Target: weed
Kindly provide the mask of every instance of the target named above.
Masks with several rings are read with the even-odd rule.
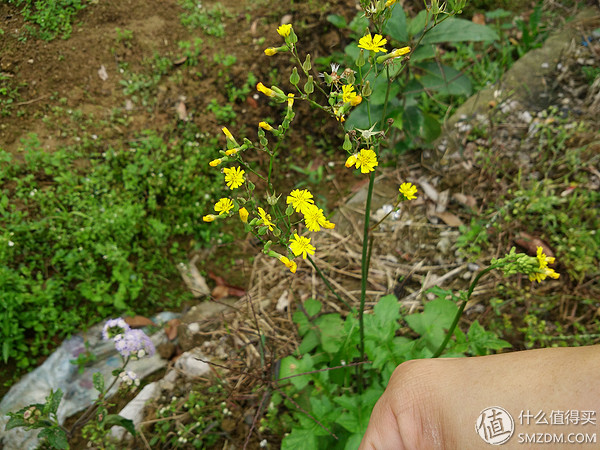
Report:
[[[200,243],[215,236],[201,220],[200,211],[208,201],[197,193],[215,194],[221,191],[212,175],[201,175],[208,162],[206,152],[200,151],[197,141],[199,134],[192,124],[181,124],[177,131],[178,141],[166,142],[154,132],[145,132],[123,149],[108,148],[104,153],[83,154],[80,147],[58,150],[50,154],[43,150],[37,136],[31,135],[22,143],[24,163],[20,165],[8,152],[1,152],[0,179],[0,215],[3,226],[0,235],[0,288],[5,296],[0,308],[2,360],[14,359],[21,368],[32,365],[38,356],[47,354],[53,347],[55,337],[63,337],[114,312],[139,311],[160,307],[165,300],[165,288],[169,277],[176,273],[174,264],[181,256],[183,248],[170,255],[171,242],[178,237],[192,236]],[[76,168],[75,159],[90,156],[90,167]],[[162,273],[157,277],[151,273]]]
[[[72,31],[72,22],[78,12],[86,6],[82,0],[17,0],[8,0],[8,3],[12,3],[21,8],[21,13],[26,21],[35,25],[26,25],[25,27],[28,33],[41,39],[49,41],[61,35],[64,40],[69,37]],[[24,35],[21,38],[26,39]]]
[[[231,104],[227,104],[222,106],[218,104],[217,99],[212,99],[207,106],[206,109],[214,114],[216,119],[220,122],[226,122],[235,123],[234,121],[237,115],[234,110]]]
[[[208,35],[216,37],[225,37],[225,31],[223,19],[227,17],[231,17],[231,14],[226,11],[221,4],[217,3],[209,9],[205,8],[199,0],[182,0],[181,5],[187,12],[181,16],[181,21],[183,25],[193,29],[200,29]]]

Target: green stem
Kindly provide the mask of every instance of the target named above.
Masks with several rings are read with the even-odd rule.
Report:
[[[503,265],[501,264],[495,264],[497,265],[492,265],[483,270],[478,274],[469,287],[466,297],[462,302],[445,337],[443,342],[437,350],[433,355],[432,358],[436,358],[440,356],[445,349],[456,328],[457,325],[471,296],[474,289],[483,275]]]
[[[375,175],[375,170],[370,175],[365,210],[362,249],[361,276],[361,290],[359,314],[360,349],[361,359],[362,361],[366,360],[364,338],[364,313],[367,282],[369,270],[369,260],[368,256],[369,244],[369,230],[371,203],[374,185]],[[359,380],[359,390],[362,392],[363,383],[362,376]]]
[[[346,306],[349,310],[353,310],[352,309],[351,305],[344,300],[340,296],[331,285],[330,283],[322,272],[310,256],[311,255],[307,255],[307,258],[323,281],[327,287],[335,296],[338,300]]]

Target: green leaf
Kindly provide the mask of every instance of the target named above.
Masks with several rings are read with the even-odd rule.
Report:
[[[303,305],[305,309],[307,314],[311,317],[319,313],[321,309],[322,305],[320,301],[310,298],[305,301]]]
[[[15,413],[9,413],[7,414],[11,417],[10,418],[6,424],[5,429],[7,431],[14,428],[21,427],[25,427],[28,425],[24,420],[22,416],[23,416],[24,409],[23,412]]]
[[[94,387],[99,393],[103,393],[104,389],[104,379],[103,375],[99,372],[95,372],[93,375],[93,383]]]
[[[342,29],[346,28],[348,26],[346,21],[344,17],[340,15],[336,14],[331,14],[326,17],[327,21],[334,25],[336,27]]]
[[[421,42],[425,44],[448,42],[481,41],[494,41],[500,39],[495,30],[489,26],[478,24],[468,20],[456,18],[449,18],[437,25],[430,31],[426,34]]]
[[[428,22],[428,14],[426,10],[421,10],[414,18],[408,21],[408,34],[410,38],[416,35],[421,33],[425,28],[425,27]]]
[[[374,308],[373,314],[364,316],[365,326],[365,335],[366,339],[374,340],[379,343],[390,342],[399,326],[398,320],[400,317],[400,306],[397,299],[394,295],[388,295],[381,298]]]
[[[328,353],[337,353],[342,345],[344,339],[343,326],[343,322],[339,314],[328,314],[318,318],[315,323],[318,327],[320,334],[321,345],[324,351]]]
[[[422,135],[426,142],[432,142],[440,136],[441,132],[441,125],[439,121],[432,115],[425,113],[423,115],[424,118],[422,130]]]
[[[311,379],[310,375],[295,376],[313,370],[313,363],[310,355],[304,355],[301,359],[297,359],[291,356],[286,357],[281,361],[280,372],[280,378],[293,377],[288,380],[299,390],[304,389]]]
[[[441,344],[446,334],[447,330],[451,324],[458,309],[457,305],[452,301],[441,298],[438,298],[425,305],[423,313],[410,315],[405,318],[410,327],[422,337],[430,350],[435,351]]]
[[[61,429],[52,427],[54,428],[44,428],[38,435],[39,440],[47,440],[47,442],[52,448],[59,449],[68,449],[69,447],[67,437],[65,432]]]
[[[123,417],[117,414],[110,414],[106,416],[104,423],[107,428],[111,428],[113,426],[119,426],[124,428],[135,437],[136,433],[135,426],[132,420]]]
[[[310,449],[316,449],[318,448],[316,436],[310,430],[300,429],[293,428],[291,433],[282,440],[281,446],[281,450],[295,450],[303,448]]]
[[[373,92],[369,98],[371,105],[383,105],[386,99],[388,80],[386,76],[380,76],[376,78],[372,84]],[[397,83],[391,83],[389,95],[387,95],[388,100],[393,98],[397,96],[400,90],[400,85]]]
[[[505,348],[509,348],[512,346],[507,342],[497,337],[493,332],[485,330],[477,321],[472,323],[467,334],[469,349],[472,354],[480,356],[487,355],[490,350],[499,350]]]
[[[10,355],[11,345],[10,341],[6,340],[4,340],[2,347],[2,354],[4,363],[6,364],[8,360]]]
[[[436,91],[444,95],[463,95],[467,96],[471,95],[472,89],[470,80],[460,72],[453,68],[433,62],[425,62],[417,66],[426,73],[417,79],[426,89]]]
[[[52,414],[56,414],[62,398],[63,397],[63,393],[61,389],[57,389],[56,391],[51,391],[48,397],[46,397],[46,407],[43,409],[48,411],[48,415]]]
[[[297,350],[298,354],[302,355],[307,353],[317,347],[320,342],[317,333],[313,330],[309,330],[303,338],[301,343]]]
[[[344,447],[344,450],[353,450],[357,449],[360,445],[361,444],[364,433],[355,433],[357,434],[352,434],[346,441],[346,443]]]
[[[406,14],[400,4],[399,4],[394,7],[391,15],[384,28],[384,34],[388,35],[398,42],[403,43],[407,42],[409,38],[408,34]]]

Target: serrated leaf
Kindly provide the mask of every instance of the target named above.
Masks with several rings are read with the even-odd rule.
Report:
[[[305,355],[300,359],[289,356],[282,359],[280,367],[280,378],[293,377],[288,380],[299,390],[303,389],[308,384],[311,379],[310,375],[305,375],[295,376],[314,369],[311,355]]]
[[[104,389],[104,379],[103,375],[99,372],[95,372],[93,375],[93,383],[94,387],[99,393],[103,393]]]
[[[48,443],[52,448],[59,449],[68,449],[69,447],[67,438],[66,434],[62,429],[56,428],[45,428],[37,435],[40,440],[46,439]]]
[[[339,314],[328,314],[318,318],[315,323],[319,330],[321,346],[326,353],[337,353],[342,345],[344,339],[343,330],[343,323]]]
[[[410,315],[405,318],[410,327],[422,337],[429,349],[435,351],[441,344],[446,334],[447,330],[451,324],[458,309],[457,305],[449,300],[438,298],[425,305],[423,313]]]
[[[5,426],[5,430],[7,431],[14,428],[21,427],[25,427],[28,425],[24,420],[22,417],[23,413],[19,413],[9,413],[10,417],[8,421]]]
[[[45,411],[47,408],[47,413],[48,415],[52,414],[56,414],[62,398],[63,397],[63,393],[61,389],[57,389],[56,391],[51,391],[49,395],[46,399],[46,405]]]
[[[448,42],[481,41],[494,41],[500,38],[494,29],[488,26],[478,24],[468,20],[456,18],[449,18],[438,24],[430,31],[426,34],[421,42],[425,44]]]
[[[496,334],[490,331],[486,331],[476,320],[471,325],[468,332],[468,349],[475,355],[481,356],[489,354],[489,350],[498,350],[511,347],[510,343],[497,337]]]
[[[303,305],[305,310],[307,314],[311,317],[319,313],[322,307],[322,303],[317,300],[310,298],[305,301]]]
[[[303,448],[312,449],[318,448],[316,436],[309,430],[293,428],[291,433],[284,438],[281,444],[281,450],[295,450]]]

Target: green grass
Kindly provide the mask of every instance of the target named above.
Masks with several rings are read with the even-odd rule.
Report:
[[[201,221],[202,210],[213,209],[208,199],[219,198],[222,184],[217,174],[204,175],[211,151],[201,148],[197,142],[199,131],[191,124],[183,124],[173,131],[173,139],[166,141],[153,131],[147,131],[121,148],[109,148],[103,153],[83,152],[82,147],[63,148],[51,153],[44,150],[36,135],[30,135],[22,144],[22,163],[13,155],[0,150],[0,290],[3,294],[0,311],[2,341],[1,358],[5,362],[12,358],[22,369],[34,364],[38,356],[48,354],[57,338],[62,338],[99,318],[128,313],[141,313],[159,309],[177,308],[186,295],[171,288],[178,277],[174,264],[185,258],[184,252],[191,240],[205,245],[219,232]],[[207,139],[211,150],[216,144],[215,140]]]
[[[7,0],[7,2],[12,4],[21,9],[21,13],[25,21],[29,22],[25,27],[28,33],[33,36],[48,41],[52,40],[59,36],[65,39],[69,37],[72,31],[72,24],[78,12],[82,9],[86,7],[85,0]]]

